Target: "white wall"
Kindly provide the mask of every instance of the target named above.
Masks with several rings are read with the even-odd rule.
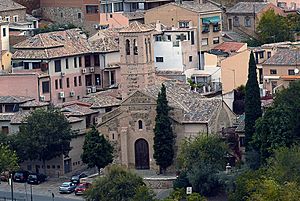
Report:
[[[183,65],[182,54],[181,44],[179,41],[179,47],[173,47],[173,42],[171,41],[155,41],[154,44],[154,56],[155,66],[157,69],[158,70],[168,70],[179,71],[183,71],[184,67]],[[163,57],[163,62],[156,62],[156,57]]]
[[[9,26],[7,25],[1,25],[1,44],[2,42],[1,47],[2,49],[0,50],[8,50],[9,52]],[[6,32],[6,36],[3,36],[3,28],[5,28]]]

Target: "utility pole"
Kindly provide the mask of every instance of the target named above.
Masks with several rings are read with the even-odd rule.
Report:
[[[9,180],[10,181],[11,189],[11,197],[12,201],[14,201],[13,190],[13,175],[11,172],[11,176]]]
[[[33,201],[32,188],[32,184],[30,185],[31,195],[31,201]]]

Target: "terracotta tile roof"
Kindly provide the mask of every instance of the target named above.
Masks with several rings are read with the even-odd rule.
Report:
[[[23,5],[17,3],[12,0],[0,0],[0,12],[7,11],[9,11],[21,9],[26,9],[26,7],[22,6]]]
[[[47,106],[50,104],[47,102],[43,102],[32,100],[30,101],[28,101],[20,105],[20,107],[40,107]]]
[[[295,49],[279,49],[272,57],[265,61],[264,65],[271,65],[288,66],[296,66],[296,65],[300,66],[300,50]]]
[[[12,124],[21,124],[22,122],[26,123],[26,118],[30,115],[31,111],[20,111],[16,113],[15,113],[10,122]]]
[[[92,104],[91,107],[92,108],[96,109],[97,108],[101,108],[115,106],[119,106],[121,102],[122,101],[110,95],[108,95],[102,92],[96,92],[98,93],[90,94],[85,97],[83,97],[81,101],[86,102]]]
[[[68,56],[77,55],[87,53],[91,51],[91,47],[86,37],[82,33],[79,29],[73,29],[69,30],[44,33],[38,34],[21,42],[14,46],[16,51],[13,55],[13,59],[47,59]]]
[[[280,76],[280,79],[289,81],[290,79],[290,81],[295,80],[299,80],[300,78],[300,76],[298,75],[287,75],[285,76]]]
[[[10,121],[13,117],[15,114],[16,113],[0,113],[0,121]]]
[[[67,117],[72,116],[82,116],[98,113],[98,111],[93,110],[88,107],[75,104],[73,105],[72,105],[61,108],[61,112],[63,112]]]
[[[232,52],[236,52],[245,45],[245,43],[233,42],[225,42],[223,43],[218,45],[213,48],[215,50],[219,50],[225,52],[231,53]]]
[[[126,27],[120,30],[120,33],[134,33],[147,32],[152,31],[156,28],[150,24],[142,24],[139,22],[135,21],[131,23]]]
[[[122,15],[126,17],[130,20],[143,19],[144,17],[144,15],[145,13],[141,11],[138,11],[134,12],[123,12]]]
[[[83,119],[76,117],[67,117],[68,122],[70,123],[74,123],[78,122],[83,121]]]
[[[218,11],[222,12],[222,10],[217,6],[211,3],[206,3],[200,4],[193,1],[183,1],[182,3],[178,3],[174,2],[170,3],[171,5],[175,5],[188,10],[199,13],[203,13],[207,12]]]
[[[235,13],[244,14],[255,13],[253,12],[258,13],[264,8],[271,3],[265,2],[239,2],[232,7],[228,9],[227,9],[226,13]]]
[[[115,52],[119,51],[119,44],[117,40],[115,38],[111,37],[106,37],[104,38],[100,38],[96,40],[91,42],[91,46],[93,47],[93,51],[102,53],[107,52]]]
[[[29,101],[34,100],[34,98],[19,96],[0,96],[0,104],[7,103],[23,103]]]
[[[183,110],[183,116],[181,121],[187,123],[198,122],[203,123],[209,122],[213,117],[222,104],[222,100],[214,98],[206,98],[198,93],[193,92],[178,84],[174,82],[165,82],[166,89],[167,93],[167,98],[171,107],[181,109]],[[162,85],[155,85],[141,90],[141,92],[150,96],[156,99]]]

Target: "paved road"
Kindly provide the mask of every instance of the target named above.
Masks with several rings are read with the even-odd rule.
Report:
[[[33,201],[78,201],[78,199],[74,199],[61,197],[54,197],[54,200],[52,197],[50,192],[49,195],[33,195]],[[31,201],[30,194],[29,195],[28,193],[26,198],[26,194],[22,193],[14,193],[14,198],[24,201]],[[11,198],[11,193],[9,192],[0,191],[0,201],[2,197]],[[9,201],[9,199],[6,200]]]

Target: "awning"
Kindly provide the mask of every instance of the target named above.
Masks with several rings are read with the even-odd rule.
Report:
[[[208,24],[212,23],[216,23],[220,22],[220,16],[212,16],[214,17],[210,17],[202,18],[202,23]]]

